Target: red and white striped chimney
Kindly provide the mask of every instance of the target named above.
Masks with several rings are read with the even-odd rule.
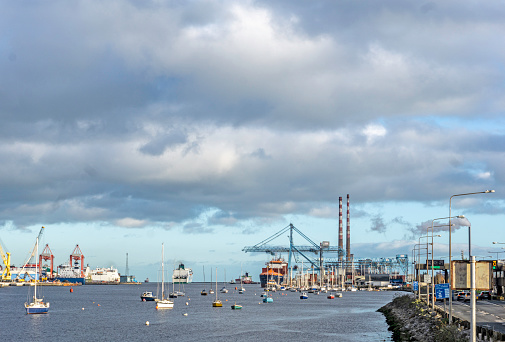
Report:
[[[343,245],[343,224],[342,205],[342,197],[339,197],[339,233],[338,248],[343,251],[344,246]],[[343,255],[339,254],[339,261],[342,261],[343,257]]]
[[[346,243],[346,254],[347,262],[350,262],[351,257],[350,238],[350,218],[349,199],[349,194],[347,194],[347,220]]]

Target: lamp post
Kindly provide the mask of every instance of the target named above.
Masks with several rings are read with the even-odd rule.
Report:
[[[500,253],[504,253],[505,251],[497,251],[499,252],[493,251],[488,251],[488,253],[496,253],[497,254],[496,258],[498,261],[498,254]]]
[[[431,230],[432,236],[432,244],[431,242],[432,247],[431,256],[432,254],[431,263],[431,277],[432,297],[432,310],[434,310],[435,301],[434,276],[434,256],[433,252],[434,244],[433,237],[434,229],[432,228],[439,227],[446,227],[450,225],[439,225],[435,226],[433,225],[435,220],[447,219],[450,217],[445,217],[443,218],[437,218],[432,220]],[[453,216],[459,218],[464,218],[464,216],[463,215],[459,215],[457,216]],[[429,303],[428,301],[428,305],[429,307]],[[440,236],[442,235],[437,235]]]
[[[426,269],[428,273],[427,263],[428,259],[429,248],[428,247],[428,239],[427,241],[426,247],[427,253],[426,251],[427,256],[426,261]],[[433,240],[433,235],[425,235],[427,236],[423,236],[419,237],[419,243],[418,243],[420,246],[420,242],[421,238],[427,238],[432,237],[432,242]],[[429,307],[429,289],[427,284],[427,301]],[[420,288],[419,291],[419,300],[421,297],[420,292],[421,294]],[[420,247],[419,249],[419,262],[420,260]],[[439,237],[442,235],[437,235],[435,236]]]
[[[413,255],[415,270],[414,277],[419,285],[419,274],[420,269],[419,265],[420,261],[420,243],[417,244],[415,244],[412,253],[413,251]],[[420,298],[420,288],[418,284],[418,286],[417,297]],[[418,252],[417,253],[417,258],[416,257],[416,248]],[[416,258],[417,260],[417,264],[416,262]]]
[[[450,270],[449,271],[452,279],[452,266],[451,262],[452,260],[451,256],[452,252],[451,239],[451,233],[452,229],[451,222],[451,210],[452,198],[454,197],[471,195],[478,194],[493,193],[496,191],[492,190],[484,190],[486,191],[478,192],[468,193],[452,195],[450,198],[449,205],[449,266]],[[450,293],[449,302],[449,324],[452,324],[452,287],[450,283],[449,284]]]

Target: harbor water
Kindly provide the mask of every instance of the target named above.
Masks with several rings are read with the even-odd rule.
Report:
[[[186,296],[173,299],[175,304],[172,310],[155,310],[155,302],[142,302],[139,295],[144,291],[158,291],[156,282],[139,285],[96,285],[74,286],[72,293],[69,287],[44,286],[39,288],[46,301],[51,303],[49,314],[27,316],[23,305],[27,298],[28,286],[18,287],[12,286],[0,289],[0,327],[3,339],[10,341],[23,341],[30,340],[45,341],[227,341],[392,341],[384,316],[376,310],[392,300],[399,293],[390,291],[380,292],[344,292],[342,298],[327,299],[327,294],[309,294],[308,300],[299,300],[299,293],[286,291],[270,292],[274,303],[262,303],[260,286],[255,284],[244,285],[245,293],[240,295],[234,288],[238,285],[227,284],[228,294],[218,293],[218,297],[223,303],[223,308],[212,308],[212,302],[216,295],[200,296],[200,290],[210,290],[210,284],[194,283],[185,286]],[[244,307],[240,310],[231,310],[231,305],[237,303]],[[219,289],[224,285],[218,284]]]

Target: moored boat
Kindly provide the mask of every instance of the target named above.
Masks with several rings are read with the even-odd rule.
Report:
[[[49,309],[50,305],[50,303],[46,302],[44,302],[42,298],[38,298],[37,295],[38,269],[39,271],[38,265],[37,268],[37,274],[35,278],[34,289],[34,294],[32,298],[32,302],[24,304],[26,311],[27,314],[38,314],[47,313]],[[37,236],[36,243],[35,249],[36,251],[37,252],[33,255],[38,255],[38,245],[39,241]]]
[[[241,305],[237,305],[236,303],[233,305],[231,305],[231,309],[233,310],[237,310],[242,309],[242,306]]]
[[[172,309],[174,306],[174,302],[166,298],[164,288],[164,265],[163,261],[164,253],[164,245],[162,242],[162,260],[161,264],[162,268],[161,270],[162,274],[161,291],[161,299],[156,300],[156,309]]]
[[[215,307],[222,307],[223,305],[221,301],[221,300],[218,299],[217,294],[217,290],[216,293],[215,301],[213,301],[212,306]],[[216,290],[217,288],[217,267],[216,269]]]
[[[142,301],[155,301],[156,297],[154,296],[152,292],[148,291],[144,291],[141,295],[140,297]]]
[[[300,295],[300,299],[308,299],[308,296],[306,292],[302,292]]]

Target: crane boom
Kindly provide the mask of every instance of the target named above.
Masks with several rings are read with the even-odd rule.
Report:
[[[1,242],[0,245],[0,254],[1,256],[5,267],[1,275],[1,279],[4,280],[9,280],[11,279],[10,264],[10,253],[8,252],[4,252]]]
[[[32,257],[34,257],[37,252],[36,250],[37,246],[36,244],[28,257],[22,268],[14,280],[16,280],[20,278],[20,277],[23,273],[27,264],[29,263]],[[42,226],[37,237],[37,240],[35,241],[40,241],[41,238],[43,234],[45,228],[46,227]],[[37,262],[37,258],[35,258],[35,263]]]

